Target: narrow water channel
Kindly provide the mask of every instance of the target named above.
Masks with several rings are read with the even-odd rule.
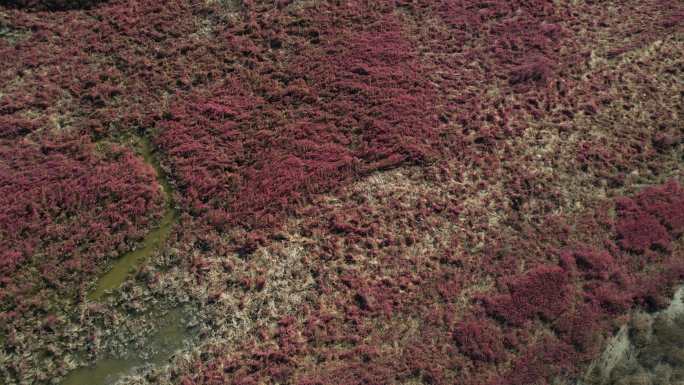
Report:
[[[112,385],[125,376],[133,374],[138,368],[161,366],[168,362],[173,353],[185,347],[185,342],[193,339],[194,335],[189,325],[187,314],[183,309],[178,308],[163,312],[159,312],[157,315],[160,322],[157,330],[145,339],[146,352],[152,352],[144,354],[133,348],[129,348],[124,356],[115,358],[107,357],[101,359],[90,366],[79,368],[70,372],[61,383],[61,385]]]
[[[668,308],[654,313],[634,312],[630,322],[622,327],[616,335],[610,339],[601,356],[590,365],[583,379],[574,385],[615,385],[630,384],[667,385],[684,384],[684,286],[680,286],[676,291]]]
[[[127,350],[123,357],[105,357],[97,361],[93,365],[76,369],[69,373],[60,384],[64,385],[106,385],[113,384],[124,376],[133,373],[138,368],[149,366],[158,366],[167,362],[174,352],[182,348],[185,341],[193,338],[193,333],[188,325],[187,312],[179,308],[169,310],[157,309],[153,311],[159,320],[158,329],[145,338],[146,353],[144,354],[132,348]],[[125,254],[115,261],[109,270],[97,280],[95,287],[87,296],[88,301],[97,301],[118,288],[126,279],[130,273],[146,263],[157,252],[162,248],[178,218],[178,213],[173,204],[173,191],[153,152],[152,146],[148,138],[135,138],[135,144],[144,160],[154,168],[158,181],[162,188],[166,204],[165,212],[157,228],[150,231],[136,249]]]
[[[130,272],[136,269],[146,262],[153,254],[163,246],[177,220],[178,214],[173,203],[173,192],[170,185],[153,152],[151,142],[146,138],[140,138],[137,142],[141,154],[143,158],[148,164],[152,165],[156,173],[158,181],[162,188],[166,203],[166,209],[164,215],[157,228],[151,231],[145,237],[139,246],[134,250],[125,254],[114,262],[113,266],[102,276],[98,280],[95,287],[86,297],[90,300],[97,300],[110,290],[118,288],[125,280]]]

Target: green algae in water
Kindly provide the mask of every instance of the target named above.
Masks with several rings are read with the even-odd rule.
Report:
[[[145,238],[139,248],[126,254],[115,262],[111,269],[97,281],[95,289],[88,295],[88,299],[93,300],[100,299],[107,291],[118,288],[126,279],[130,271],[138,267],[142,264],[155,252],[162,246],[168,237],[173,227],[177,215],[175,210],[169,209],[165,214],[160,223],[159,227],[149,233]]]
[[[122,375],[127,373],[134,365],[130,361],[114,359],[99,360],[96,366],[78,369],[70,373],[69,375],[62,384],[65,385],[111,384],[117,381]]]
[[[91,366],[79,368],[70,372],[61,383],[61,385],[106,385],[113,384],[125,376],[134,373],[135,369],[147,366],[160,366],[167,362],[174,352],[182,348],[185,340],[194,337],[184,320],[184,312],[179,309],[174,309],[166,314],[156,317],[165,323],[162,327],[145,341],[147,347],[152,353],[143,358],[139,352],[129,351],[125,358],[110,358],[100,359]]]
[[[158,227],[150,232],[144,239],[141,244],[137,249],[127,253],[115,261],[109,271],[99,278],[93,291],[88,294],[87,298],[90,300],[97,300],[101,298],[110,290],[118,288],[125,280],[128,276],[129,272],[138,268],[158,250],[163,246],[171,231],[177,219],[178,213],[173,207],[172,192],[171,186],[166,179],[163,171],[154,156],[152,150],[152,146],[148,138],[135,138],[136,146],[139,150],[146,163],[152,165],[157,175],[157,180],[162,188],[166,203],[166,211]]]
[[[144,356],[141,352],[130,351],[122,358],[104,358],[97,361],[91,366],[79,368],[69,373],[66,378],[62,381],[61,385],[102,385],[113,384],[125,375],[132,374],[135,369],[149,365],[156,366],[164,364],[175,351],[183,347],[183,340],[193,337],[184,324],[182,310],[175,309],[158,318],[165,323],[159,330],[145,341],[146,351],[153,352]],[[146,162],[154,167],[157,177],[157,181],[161,185],[166,203],[166,210],[158,226],[147,234],[137,249],[127,253],[115,261],[109,271],[99,278],[93,290],[86,297],[90,300],[98,300],[111,290],[118,288],[126,279],[131,271],[136,269],[144,263],[156,252],[162,248],[174,225],[177,220],[178,214],[173,205],[171,186],[165,178],[163,171],[153,155],[151,144],[148,138],[127,138],[133,142]]]

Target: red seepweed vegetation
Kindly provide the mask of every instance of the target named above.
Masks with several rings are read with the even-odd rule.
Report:
[[[193,282],[205,284],[211,260],[235,250],[244,258],[278,238],[276,230],[289,215],[304,220],[302,234],[317,241],[306,250],[306,266],[316,278],[315,296],[291,317],[214,360],[198,360],[181,381],[186,384],[255,383],[349,384],[406,382],[484,384],[537,384],[574,371],[596,355],[602,335],[609,334],[615,320],[637,305],[653,309],[663,305],[668,288],[684,277],[684,267],[672,247],[684,229],[683,189],[675,180],[616,200],[616,219],[597,211],[582,223],[564,223],[564,216],[553,216],[563,195],[554,179],[529,170],[534,155],[510,153],[512,142],[542,118],[561,135],[575,131],[571,118],[596,115],[612,102],[608,90],[622,75],[601,73],[584,76],[602,30],[616,33],[616,40],[645,36],[605,55],[608,61],[669,34],[682,23],[675,1],[641,1],[635,29],[609,29],[606,20],[612,8],[591,2],[525,1],[276,1],[241,1],[227,12],[225,2],[107,1],[92,9],[50,14],[2,11],[22,38],[0,40],[2,62],[0,98],[0,265],[3,320],[21,316],[23,292],[82,284],[115,250],[126,251],[160,213],[162,201],[151,170],[129,150],[115,146],[100,154],[90,141],[134,129],[150,136],[177,191],[176,200],[192,226],[178,231]],[[631,166],[677,148],[678,134],[665,132],[612,148],[592,138],[579,139],[575,163],[582,172],[603,174],[611,187],[622,185]],[[351,182],[378,171],[409,165],[422,166],[425,184],[451,184],[447,197],[422,194],[416,186],[370,199],[358,193],[344,205],[304,209],[306,201],[323,206],[321,193],[336,197]],[[423,237],[441,248],[436,217],[464,225],[464,234],[450,234],[449,252],[430,252]],[[263,278],[246,274],[235,281],[246,292],[269,288]],[[503,213],[500,223],[515,229],[515,236],[497,232],[491,213]],[[463,300],[486,279],[496,282],[465,305]],[[40,270],[40,285],[23,273],[36,265]],[[237,227],[246,234],[224,242],[224,235]],[[53,138],[49,132],[66,129],[74,136]],[[466,206],[481,198],[481,211]],[[221,300],[213,291],[208,306]],[[538,218],[537,229],[524,218]]]
[[[106,0],[1,0],[0,5],[24,10],[41,11],[60,11],[78,9],[87,9],[105,1]]]
[[[560,249],[555,261],[540,262],[525,271],[511,274],[521,257],[492,260],[489,269],[501,277],[495,288],[477,295],[468,315],[461,319],[455,307],[462,285],[467,285],[475,269],[482,269],[482,261],[470,262],[460,255],[436,256],[428,254],[414,260],[391,257],[394,244],[407,247],[403,239],[379,243],[385,237],[381,228],[371,225],[385,215],[391,217],[393,211],[381,214],[370,207],[339,208],[345,215],[330,213],[331,243],[337,237],[355,237],[347,249],[376,241],[378,246],[368,246],[383,273],[356,271],[354,258],[345,260],[345,249],[327,248],[330,255],[320,257],[338,268],[345,266],[353,272],[341,276],[338,283],[332,272],[319,267],[322,303],[329,295],[338,310],[334,313],[308,304],[302,308],[304,324],[289,318],[273,331],[272,344],[257,344],[258,348],[244,346],[203,366],[193,383],[204,383],[203,378],[225,378],[219,368],[229,371],[228,377],[247,384],[277,378],[312,384],[385,383],[398,379],[418,378],[434,383],[518,385],[549,382],[558,377],[574,377],[583,365],[596,358],[605,336],[611,334],[618,320],[637,305],[653,310],[665,305],[669,287],[684,278],[684,261],[666,249],[654,250],[660,262],[649,266],[639,263],[642,254],[618,247],[617,223],[622,220],[619,214],[607,225],[614,230],[604,249],[582,245]],[[645,189],[630,198],[639,201],[657,192],[659,202],[678,202],[681,187],[676,181],[670,181],[663,185]],[[416,334],[404,335],[395,318],[419,321]],[[296,363],[301,357],[318,357],[315,369]],[[430,213],[412,206],[410,215],[421,215],[429,222]],[[399,341],[400,350],[388,348],[387,341]],[[279,338],[288,329],[290,338]],[[616,199],[615,206],[619,207],[623,199]],[[375,325],[389,325],[378,331]],[[315,224],[311,231],[320,231]],[[389,256],[382,248],[389,247]],[[553,235],[553,225],[547,229]],[[668,236],[678,238],[673,231]],[[445,368],[457,368],[456,373]]]
[[[48,288],[78,288],[84,280],[92,276],[112,254],[126,252],[133,243],[143,236],[162,212],[164,202],[153,169],[128,149],[114,145],[99,152],[87,138],[47,137],[36,142],[26,139],[0,142],[0,248],[0,301],[4,310],[21,313],[26,305],[23,297]],[[40,277],[38,281],[33,277],[37,272]]]
[[[276,34],[271,30],[262,30],[260,26],[248,26],[257,30],[244,31],[245,26],[224,31],[233,49],[243,51],[250,49],[263,74],[258,85],[248,83],[232,74],[200,95],[192,95],[172,106],[168,117],[159,122],[156,143],[167,156],[173,173],[178,177],[186,205],[198,214],[208,212],[212,222],[220,227],[237,223],[258,227],[272,226],[275,217],[313,193],[329,190],[352,177],[401,164],[424,162],[435,157],[439,130],[437,118],[435,90],[425,79],[413,48],[403,36],[398,21],[387,15],[377,20],[371,14],[368,31],[351,31],[351,24],[337,30],[331,26],[355,10],[342,7],[329,16],[307,15],[317,21],[315,43],[303,44],[297,57],[284,57],[277,63],[267,61],[265,46],[281,48],[283,36],[261,38],[260,34]],[[235,38],[246,33],[254,40]]]
[[[559,317],[569,306],[571,290],[567,272],[560,267],[552,266],[540,266],[528,271],[522,276],[512,277],[505,282],[509,293],[496,296],[485,298],[485,306],[491,315],[513,325],[521,326],[527,321],[539,318],[550,323]]]

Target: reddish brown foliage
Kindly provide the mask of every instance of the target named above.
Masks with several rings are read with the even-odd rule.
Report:
[[[679,236],[684,232],[684,189],[673,179],[663,185],[647,187],[634,197],[637,204],[646,212],[656,217],[668,230],[674,239]]]
[[[454,333],[454,338],[460,351],[474,361],[495,362],[494,363],[501,361],[505,357],[504,353],[503,336],[499,329],[493,323],[482,320],[473,320],[459,323],[456,327]]]
[[[0,85],[0,133],[4,176],[3,249],[3,273],[19,271],[33,259],[52,262],[42,267],[46,287],[77,284],[115,249],[124,250],[147,229],[161,202],[150,172],[129,150],[116,148],[100,157],[89,141],[132,130],[151,136],[173,183],[188,226],[178,230],[178,243],[194,281],[204,284],[211,260],[225,257],[224,273],[233,271],[227,255],[236,250],[241,258],[282,238],[272,233],[290,213],[301,222],[301,235],[313,240],[302,257],[315,282],[314,295],[289,319],[213,360],[197,362],[182,383],[436,383],[544,383],[590,360],[613,321],[634,306],[661,307],[668,288],[684,276],[680,255],[672,255],[672,244],[683,232],[682,188],[674,181],[617,201],[617,220],[593,206],[583,219],[563,217],[563,187],[554,167],[534,168],[534,156],[510,150],[533,123],[552,127],[533,135],[557,135],[560,142],[576,134],[580,138],[568,168],[577,166],[593,184],[606,181],[609,189],[626,184],[628,170],[645,162],[654,167],[681,142],[677,132],[649,133],[611,142],[587,138],[571,119],[596,115],[613,102],[610,90],[624,74],[587,72],[593,54],[611,61],[649,43],[665,38],[681,23],[676,1],[621,2],[614,7],[637,18],[609,16],[613,9],[594,2],[522,1],[277,1],[241,1],[228,12],[222,2],[131,1],[107,3],[89,10],[44,14],[7,10],[8,28],[24,33],[19,39],[0,38]],[[424,178],[398,192],[356,194],[337,206],[320,201],[323,191],[337,199],[348,183],[375,171],[420,164]],[[233,280],[244,292],[267,290],[269,283],[252,271]],[[21,275],[3,277],[3,293],[20,293]],[[84,140],[48,139],[52,128],[82,135]],[[464,234],[437,234],[445,223],[460,224]],[[14,299],[3,304],[2,320],[16,316]],[[628,42],[606,48],[599,43],[608,35]],[[473,304],[466,289],[485,286]],[[220,286],[207,298],[208,306],[220,301]],[[446,186],[440,194],[419,191],[435,185]],[[243,232],[224,242],[237,224]],[[545,327],[557,334],[539,339]],[[315,203],[305,212],[303,202]]]
[[[21,291],[34,289],[34,279],[22,276],[23,265],[29,264],[37,268],[48,285],[74,285],[95,272],[114,250],[124,251],[130,248],[129,244],[142,237],[162,209],[163,201],[153,170],[129,150],[115,145],[101,153],[97,153],[87,139],[47,138],[38,143],[22,140],[0,143],[0,246],[0,277],[2,287],[0,298],[4,305],[22,298],[15,298]]]
[[[103,2],[105,0],[1,0],[0,5],[24,9],[41,11],[42,10],[54,11],[63,10],[88,8]]]
[[[558,341],[552,337],[546,337],[545,339],[526,349],[521,356],[512,362],[512,367],[505,375],[495,381],[494,384],[499,385],[518,385],[541,384],[548,384],[550,380],[556,377],[565,377],[573,373],[575,367],[571,364],[572,358],[575,353],[572,348],[568,345]]]
[[[434,91],[425,79],[414,49],[402,34],[398,21],[391,16],[370,14],[368,31],[356,31],[351,24],[331,26],[360,6],[349,5],[353,9],[333,8],[334,15],[316,18],[315,42],[301,43],[299,56],[275,64],[268,61],[266,47],[275,45],[280,48],[283,37],[264,30],[244,31],[245,26],[224,31],[233,50],[250,51],[266,75],[262,79],[269,87],[249,84],[235,76],[229,76],[204,95],[181,101],[171,109],[170,117],[159,123],[160,134],[156,141],[166,154],[183,190],[184,203],[196,213],[209,211],[214,224],[224,225],[238,222],[260,227],[272,225],[273,217],[312,193],[328,190],[353,176],[409,162],[423,162],[434,157],[439,125],[436,116]],[[249,39],[234,37],[247,31]]]
[[[617,231],[620,238],[620,245],[626,250],[642,253],[656,247],[667,249],[671,240],[666,229],[656,217],[641,208],[632,200],[628,198],[622,198],[617,203],[618,214],[620,219],[617,225]]]
[[[485,306],[491,314],[513,325],[521,325],[530,320],[540,317],[545,320],[552,321],[569,308],[571,291],[569,284],[569,279],[566,271],[559,267],[553,266],[539,266],[519,276],[508,278],[504,280],[509,293],[492,297],[486,300]]]
[[[684,190],[673,180],[662,186],[652,187],[647,188],[632,199],[628,198],[622,198],[617,201],[617,207],[619,220],[616,225],[620,244],[624,249],[640,253],[658,247],[668,249],[672,239],[678,237],[684,230]]]

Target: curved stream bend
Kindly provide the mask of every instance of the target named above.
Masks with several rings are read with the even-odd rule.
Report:
[[[173,204],[173,191],[160,166],[152,151],[152,146],[148,138],[140,138],[137,142],[142,156],[147,164],[151,164],[156,173],[158,183],[162,186],[164,196],[166,204],[166,210],[157,228],[149,232],[141,243],[136,249],[125,254],[114,262],[111,268],[102,276],[98,280],[95,287],[86,297],[90,300],[98,300],[104,296],[108,291],[118,288],[125,280],[131,270],[135,270],[151,257],[156,251],[162,247],[169,235],[178,217],[178,213]]]
[[[180,309],[173,309],[160,316],[163,322],[159,329],[147,338],[146,344],[153,349],[156,353],[150,357],[141,357],[139,353],[132,350],[127,352],[124,358],[103,357],[90,366],[77,368],[69,373],[60,384],[65,385],[105,385],[114,383],[123,376],[131,373],[137,368],[149,365],[157,366],[163,364],[177,350],[182,348],[185,340],[192,338],[184,311]],[[102,276],[97,281],[94,289],[86,296],[89,301],[97,301],[121,285],[131,272],[147,262],[152,255],[162,248],[178,218],[178,213],[174,206],[172,197],[173,191],[153,153],[151,144],[147,138],[136,138],[136,143],[144,160],[155,169],[158,182],[162,187],[166,205],[166,210],[157,228],[149,232],[137,248],[125,254],[114,262],[111,268]]]

